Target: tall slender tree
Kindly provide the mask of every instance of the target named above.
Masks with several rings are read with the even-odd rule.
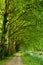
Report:
[[[5,38],[7,30],[6,25],[8,21],[7,19],[8,13],[8,12],[9,0],[5,0],[5,5],[3,18],[5,18],[3,20],[3,24],[2,29],[3,29],[2,33],[1,42],[1,48],[2,46],[1,53],[1,58],[5,57],[4,56],[4,52],[5,42]]]

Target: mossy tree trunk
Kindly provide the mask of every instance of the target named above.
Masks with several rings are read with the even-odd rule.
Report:
[[[1,41],[1,45],[2,49],[1,47],[1,53],[0,51],[1,55],[1,58],[4,58],[4,53],[5,43],[6,39],[5,38],[7,30],[6,26],[7,22],[7,18],[8,12],[7,13],[8,5],[8,0],[5,0],[5,8],[3,17],[4,19],[3,18],[3,23],[2,30],[3,28],[2,33]]]

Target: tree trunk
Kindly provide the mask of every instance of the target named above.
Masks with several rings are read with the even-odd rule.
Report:
[[[6,28],[7,20],[7,14],[8,16],[7,11],[7,2],[8,4],[7,0],[5,0],[5,10],[3,18],[4,17],[3,23],[3,27],[1,28],[3,28],[1,40],[1,49],[2,47],[0,54],[1,52],[1,58],[4,58],[4,54],[5,42],[5,38],[7,30]]]

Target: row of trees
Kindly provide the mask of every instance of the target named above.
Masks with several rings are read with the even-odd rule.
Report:
[[[42,17],[43,11],[43,4],[42,3],[43,1],[41,0],[36,1],[38,0],[29,0],[31,1],[27,0],[28,1],[24,0],[25,1],[21,0],[0,0],[0,5],[1,3],[0,8],[0,18],[1,24],[2,24],[0,29],[1,31],[1,36],[0,51],[0,57],[2,58],[6,55],[9,55],[15,52],[12,50],[15,50],[15,42],[18,42],[16,44],[20,43],[22,45],[19,45],[23,47],[22,48],[26,49],[24,50],[28,49],[28,45],[30,50],[31,49],[32,50],[33,49],[33,45],[34,45],[34,49],[38,49],[40,48],[41,50],[43,45],[41,44],[43,41],[41,43],[42,38],[43,40],[42,34],[43,36],[42,32],[43,34],[42,28],[43,30],[43,15]],[[23,42],[20,42],[21,41]],[[39,48],[38,47],[39,45]],[[5,53],[6,51],[6,54]]]

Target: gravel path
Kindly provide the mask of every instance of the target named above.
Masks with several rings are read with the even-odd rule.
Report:
[[[19,53],[17,53],[15,57],[14,57],[10,60],[3,65],[24,65],[24,64],[21,58],[21,54]]]

